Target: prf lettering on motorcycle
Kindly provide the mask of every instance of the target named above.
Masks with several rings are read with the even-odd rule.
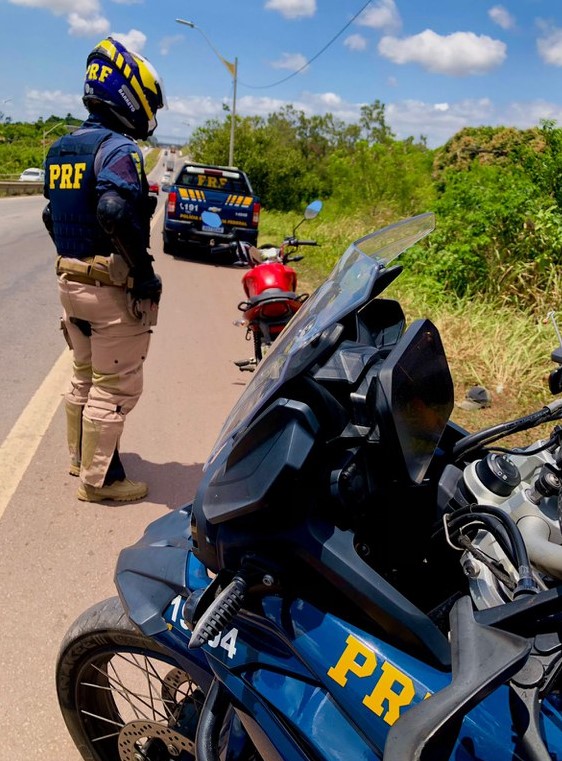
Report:
[[[82,162],[77,162],[73,164],[69,163],[55,164],[51,164],[49,168],[49,189],[57,188],[62,189],[80,189],[83,175],[86,169],[86,163]]]
[[[392,725],[400,718],[401,709],[410,706],[416,699],[416,692],[414,682],[410,677],[388,661],[383,660],[379,667],[374,688],[363,698],[362,703],[374,713],[383,719],[387,724]],[[371,677],[377,669],[378,663],[376,653],[353,635],[348,635],[346,642],[346,647],[336,664],[328,670],[327,675],[342,687],[346,687],[348,680],[348,675],[352,674],[361,679]],[[424,696],[429,697],[429,693]]]

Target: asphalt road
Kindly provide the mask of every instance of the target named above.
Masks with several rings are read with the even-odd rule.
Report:
[[[225,418],[249,379],[232,362],[251,354],[242,329],[233,326],[241,293],[241,270],[173,258],[162,253],[161,234],[164,195],[153,220],[152,251],[164,285],[160,314],[145,367],[145,393],[129,417],[122,440],[122,457],[130,478],[147,480],[151,488],[146,502],[116,506],[82,503],[76,499],[77,480],[68,475],[62,395],[69,375],[70,357],[58,327],[60,312],[54,270],[55,251],[39,217],[45,200],[39,197],[0,198],[0,558],[1,619],[0,658],[0,761],[77,761],[80,757],[68,736],[56,702],[54,667],[60,641],[73,620],[89,605],[114,594],[113,573],[118,551],[138,539],[148,522],[188,502],[194,493],[205,460]],[[164,171],[161,165],[151,175],[158,181]]]

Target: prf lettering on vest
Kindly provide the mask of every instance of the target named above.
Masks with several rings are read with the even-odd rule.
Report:
[[[82,162],[77,162],[73,164],[69,163],[55,164],[51,164],[49,168],[49,189],[57,188],[62,189],[80,189],[83,175],[86,168],[86,163]]]
[[[383,661],[380,666],[380,674],[377,679],[373,690],[364,697],[362,703],[375,714],[381,717],[387,724],[392,725],[398,720],[402,708],[411,705],[415,697],[415,687],[411,678],[387,661]],[[377,667],[377,658],[375,652],[366,646],[354,636],[348,635],[346,642],[346,648],[336,664],[328,670],[327,675],[339,685],[345,688],[348,680],[348,674],[352,674],[361,679],[371,677]]]
[[[86,75],[86,79],[95,80],[102,82],[104,82],[107,78],[113,71],[112,67],[105,65],[100,65],[96,63],[93,63],[88,66]]]

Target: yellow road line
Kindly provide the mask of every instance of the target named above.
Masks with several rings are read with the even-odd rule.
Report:
[[[72,353],[66,349],[59,357],[51,370],[26,407],[0,447],[0,517],[2,516],[11,498],[16,490],[42,439],[62,399],[62,392],[69,380],[72,366]]]
[[[71,375],[72,365],[72,353],[66,348],[61,354],[0,446],[0,518],[1,518],[36,452],[58,408]],[[163,213],[164,208],[162,205],[152,219],[151,231]]]

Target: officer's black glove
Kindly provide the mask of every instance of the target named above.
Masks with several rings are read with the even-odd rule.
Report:
[[[54,227],[52,219],[51,205],[49,201],[43,210],[42,215],[42,220],[52,240],[54,241]]]
[[[134,280],[134,286],[129,290],[134,300],[139,300],[149,299],[154,304],[159,304],[162,291],[162,283],[161,279],[158,275],[154,274],[150,277],[139,281],[137,277]]]

